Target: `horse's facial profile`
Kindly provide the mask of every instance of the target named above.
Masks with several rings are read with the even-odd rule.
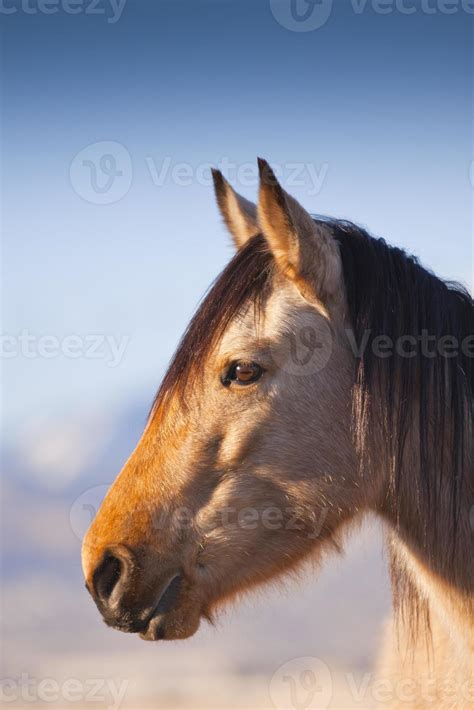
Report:
[[[239,251],[205,300],[186,334],[162,386],[141,441],[107,495],[83,543],[83,565],[86,582],[107,624],[119,629],[141,633],[145,639],[176,639],[193,635],[202,617],[209,618],[219,602],[291,569],[311,553],[337,543],[337,530],[381,494],[373,481],[369,491],[362,487],[351,435],[351,390],[354,379],[354,357],[343,336],[347,318],[343,278],[338,248],[329,231],[314,222],[301,206],[283,191],[266,163],[260,160],[261,182],[258,208],[237,195],[219,173],[214,174],[218,203]]]

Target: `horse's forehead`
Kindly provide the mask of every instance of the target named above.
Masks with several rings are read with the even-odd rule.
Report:
[[[242,315],[236,318],[230,323],[223,336],[220,351],[228,351],[233,344],[243,342],[247,340],[270,341],[278,337],[298,311],[305,308],[305,303],[295,288],[290,284],[283,281],[277,283],[258,312],[251,304]]]

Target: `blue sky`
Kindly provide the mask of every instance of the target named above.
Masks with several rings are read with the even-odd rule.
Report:
[[[150,402],[168,360],[200,297],[230,256],[231,248],[215,207],[206,165],[233,165],[230,176],[237,188],[250,198],[257,192],[250,166],[260,154],[282,169],[282,181],[310,211],[347,217],[415,253],[441,276],[462,280],[472,288],[472,185],[468,174],[474,156],[472,142],[472,17],[458,4],[456,13],[446,14],[435,0],[407,15],[393,4],[391,13],[379,14],[374,3],[332,2],[329,19],[314,31],[294,32],[281,24],[291,0],[281,0],[279,9],[268,0],[220,0],[126,1],[121,17],[112,23],[109,0],[98,3],[104,14],[88,14],[86,0],[72,16],[60,0],[53,15],[35,11],[35,0],[13,4],[17,12],[1,15],[4,77],[3,94],[3,307],[4,332],[14,338],[25,331],[35,339],[52,335],[60,344],[59,355],[21,355],[4,359],[3,413],[7,436],[17,436],[28,420],[47,415],[67,416],[80,410],[113,410],[132,401]],[[78,357],[65,354],[64,338],[79,337],[83,349]],[[101,357],[84,353],[94,336],[105,338]],[[112,368],[108,341],[126,347],[118,365]],[[103,192],[91,189],[92,172],[104,153],[107,159],[96,175]],[[109,173],[115,180],[112,190],[105,190]]]

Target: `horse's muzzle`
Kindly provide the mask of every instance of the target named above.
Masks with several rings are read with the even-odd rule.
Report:
[[[158,576],[156,572],[157,566],[156,560],[145,562],[144,554],[134,554],[127,547],[120,545],[107,549],[92,575],[90,582],[86,585],[107,625],[119,630],[132,633],[140,633],[143,637],[156,639],[165,638],[166,633],[161,622],[178,604],[183,579],[179,572],[168,571]]]

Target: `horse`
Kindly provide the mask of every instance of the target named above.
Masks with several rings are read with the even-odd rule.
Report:
[[[224,602],[300,568],[308,558],[319,562],[327,551],[340,550],[345,536],[366,513],[376,513],[386,530],[393,595],[393,617],[385,642],[377,676],[392,682],[394,707],[467,707],[473,694],[474,609],[473,516],[473,301],[466,288],[440,279],[411,256],[347,221],[311,216],[279,183],[267,161],[259,159],[260,186],[257,206],[237,193],[218,170],[212,171],[217,203],[237,251],[210,289],[187,328],[158,391],[138,445],[109,490],[83,541],[82,561],[86,585],[107,625],[151,641],[192,637],[203,619],[212,622]]]

